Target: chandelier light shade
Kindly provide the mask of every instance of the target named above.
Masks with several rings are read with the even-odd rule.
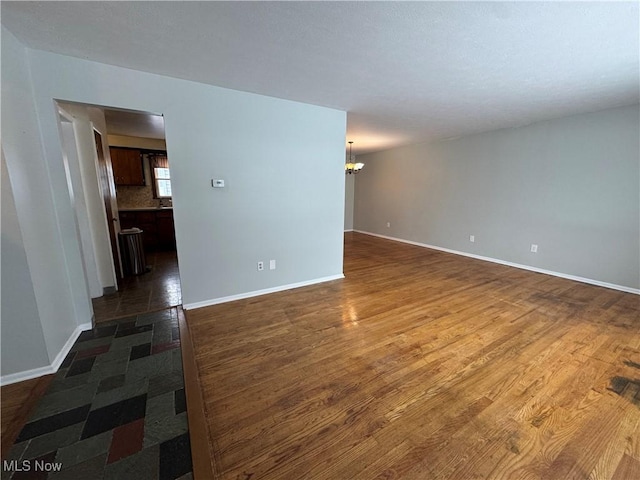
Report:
[[[355,158],[352,154],[352,147],[353,141],[349,141],[349,154],[347,159],[347,163],[345,165],[345,172],[348,174],[356,174],[360,172],[364,166],[364,163],[355,163]]]

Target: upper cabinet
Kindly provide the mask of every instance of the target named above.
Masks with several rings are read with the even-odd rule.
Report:
[[[110,147],[110,152],[114,177],[115,185],[144,186],[145,184],[143,164],[141,153],[139,149],[124,148],[114,147]]]

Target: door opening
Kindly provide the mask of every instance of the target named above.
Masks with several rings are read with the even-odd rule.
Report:
[[[182,304],[182,295],[178,264],[171,183],[171,159],[167,154],[165,139],[164,116],[155,114],[104,107],[100,107],[105,119],[106,137],[101,140],[106,143],[109,158],[107,163],[112,169],[111,180],[114,187],[116,210],[113,215],[117,220],[117,245],[120,251],[121,267],[118,291],[119,302],[115,312],[118,317],[176,306]]]
[[[102,106],[56,101],[71,113],[77,138],[82,170],[81,180],[86,198],[89,224],[86,230],[95,253],[94,263],[99,273],[99,285],[103,288],[98,296],[91,295],[96,322],[131,316],[181,305],[182,296],[177,254],[171,184],[171,172],[165,144],[164,119],[162,115]],[[149,268],[126,269],[124,254],[135,250],[143,253]],[[127,243],[122,232],[134,228],[139,241]]]

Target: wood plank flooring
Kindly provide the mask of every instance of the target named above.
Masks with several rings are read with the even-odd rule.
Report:
[[[347,279],[186,312],[194,344],[218,477],[225,479],[468,479],[479,478],[542,479],[640,479],[640,297],[611,290],[359,234],[346,234],[344,271]]]

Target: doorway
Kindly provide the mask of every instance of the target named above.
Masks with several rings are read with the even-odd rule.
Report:
[[[163,116],[142,112],[102,107],[107,132],[108,146],[120,228],[119,241],[123,269],[117,292],[93,300],[97,321],[123,317],[177,306],[182,303],[182,296],[176,248],[170,175],[170,160],[167,155],[166,148]],[[124,262],[130,242],[121,242],[132,228],[141,231],[138,243],[137,268],[131,268],[130,262]]]
[[[182,295],[176,247],[170,179],[170,160],[167,156],[164,129],[164,118],[157,114],[92,105],[58,102],[72,113],[74,123],[85,128],[75,128],[77,134],[84,136],[79,141],[91,146],[92,151],[79,149],[79,166],[86,171],[88,167],[93,168],[93,177],[84,174],[85,192],[94,208],[87,208],[87,214],[93,221],[88,228],[96,254],[98,270],[109,271],[109,281],[104,274],[100,279],[103,287],[100,293],[91,295],[95,321],[99,322],[151,312],[181,305]],[[133,228],[140,230],[140,247],[136,252],[144,268],[133,270],[123,261],[127,252],[127,242],[123,242],[127,231]]]

